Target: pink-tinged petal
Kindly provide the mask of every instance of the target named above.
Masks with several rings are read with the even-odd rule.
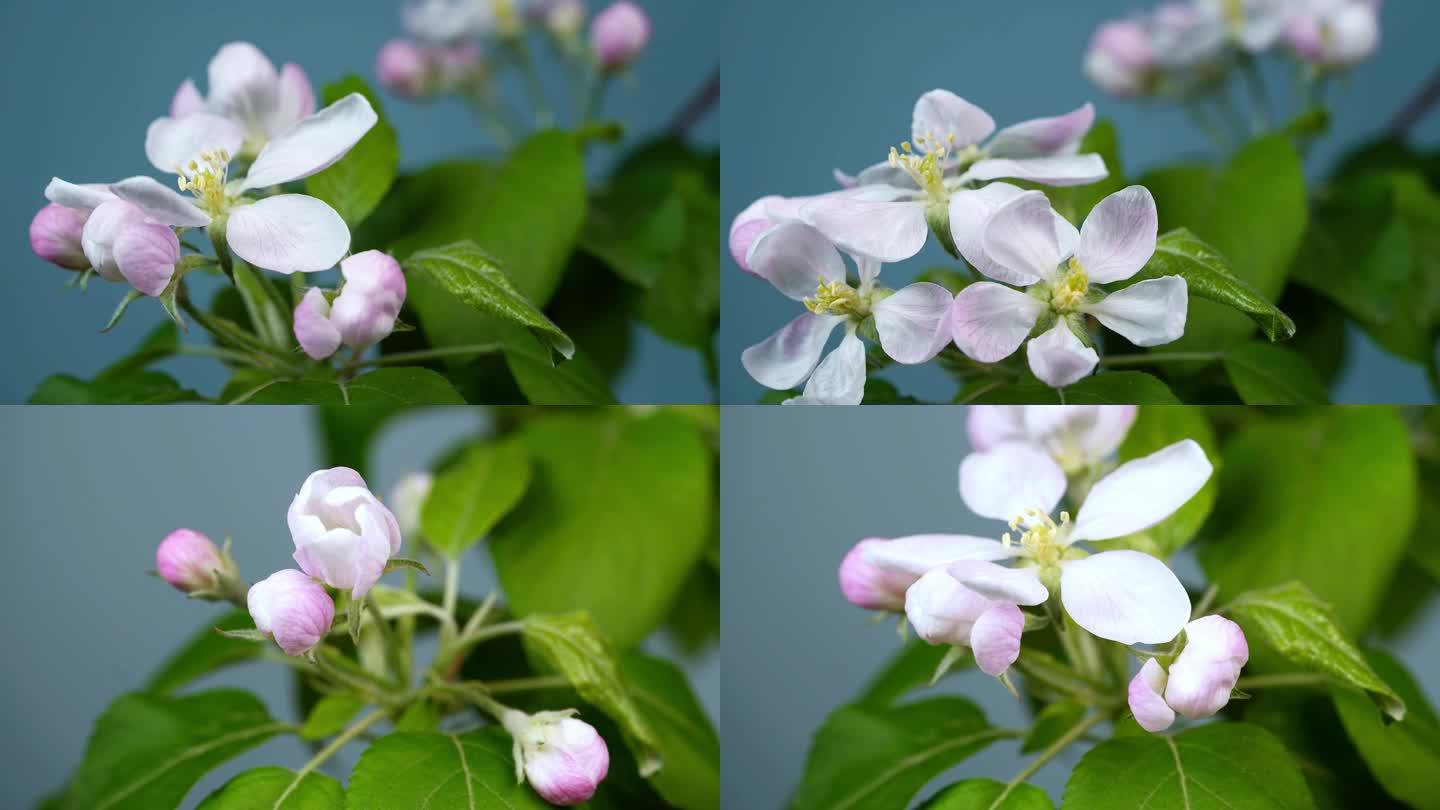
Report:
[[[189,176],[193,173],[188,166],[193,162],[205,169],[202,153],[221,150],[231,155],[237,155],[244,140],[243,129],[231,119],[203,112],[199,112],[179,118],[172,117],[155,119],[148,127],[145,144],[146,157],[156,169],[166,173]]]
[[[979,143],[989,136],[995,129],[995,122],[984,110],[946,90],[936,89],[923,94],[914,105],[912,125],[912,141],[919,151],[932,151],[932,147],[943,146],[951,152]]]
[[[144,213],[136,206],[122,199],[114,199],[96,208],[90,215],[82,229],[81,240],[82,249],[90,265],[98,275],[109,281],[123,281],[124,277],[120,272],[114,257],[114,244],[121,234],[129,228],[144,224],[146,220]]]
[[[1093,125],[1095,115],[1093,105],[1088,103],[1071,112],[1060,116],[1032,119],[1005,128],[998,132],[987,146],[986,151],[991,157],[1020,159],[1050,156],[1060,154],[1074,154],[1080,141]]]
[[[89,213],[54,203],[49,203],[38,211],[32,220],[28,232],[32,251],[40,258],[66,269],[81,270],[91,265],[85,255],[82,242],[83,231]]]
[[[205,534],[189,529],[177,529],[165,537],[157,547],[156,556],[156,571],[160,577],[177,589],[188,593],[197,590],[216,588],[218,576],[227,568],[220,550]]]
[[[1094,316],[1106,327],[1120,334],[1136,346],[1151,347],[1175,341],[1183,335],[1188,311],[1188,297],[1187,282],[1178,275],[1142,281],[1106,296],[1098,302],[1083,306],[1081,310]]]
[[[814,296],[820,284],[835,281],[844,281],[846,276],[844,261],[839,252],[817,229],[796,221],[774,227],[762,234],[748,251],[750,272],[767,280],[786,296],[797,301]]]
[[[313,87],[306,73],[298,64],[286,63],[281,69],[279,77],[279,95],[276,116],[274,122],[276,135],[316,112],[316,99]]]
[[[866,371],[864,344],[852,333],[848,333],[841,342],[820,364],[810,376],[803,391],[803,397],[807,400],[827,405],[859,405],[863,399]]]
[[[984,253],[996,264],[1021,277],[1049,278],[1054,275],[1059,264],[1068,257],[1062,251],[1062,241],[1057,230],[1056,215],[1043,192],[1029,191],[1021,194],[998,207],[985,222],[981,238]]]
[[[212,111],[251,124],[258,124],[263,116],[275,107],[278,93],[278,74],[272,62],[253,44],[246,42],[232,42],[221,47],[209,63],[208,69],[209,107]]]
[[[533,734],[521,734],[515,738],[520,741],[526,779],[539,796],[551,805],[568,807],[582,804],[591,799],[599,784],[609,772],[609,754],[605,743],[594,727],[573,717],[560,717],[550,723],[537,740]]]
[[[1294,16],[1287,25],[1284,35],[1287,42],[1299,58],[1309,63],[1323,63],[1326,43],[1325,32],[1317,14],[1302,13]]]
[[[1227,704],[1243,667],[1248,661],[1248,645],[1242,630],[1236,623],[1218,615],[1209,615],[1190,622],[1185,628],[1186,645],[1170,668],[1169,682],[1164,694],[1167,703],[1177,712],[1190,719],[1198,719],[1212,716]]]
[[[872,551],[888,545],[893,542],[878,538],[868,538],[853,546],[842,560],[838,574],[842,592],[847,600],[863,609],[896,612],[903,610],[905,591],[918,578],[919,574],[908,574],[880,564],[873,559]]]
[[[933,283],[915,283],[897,291],[871,307],[881,346],[888,356],[900,363],[915,364],[927,362],[935,357],[952,338],[953,329],[950,320],[955,297],[945,288]]]
[[[1210,478],[1213,468],[1202,449],[1194,440],[1186,439],[1143,457],[1125,463],[1097,482],[1087,496],[1076,518],[1071,541],[1112,539],[1147,529],[1167,518],[1192,498]]]
[[[1009,442],[983,452],[973,453],[964,458],[959,469],[959,491],[966,506],[977,515],[1009,522],[1030,509],[1037,509],[1046,514],[1052,512],[1064,494],[1067,485],[1065,473],[1047,454],[1031,445]]]
[[[1134,550],[1115,550],[1061,563],[1061,598],[1066,612],[1080,626],[1098,637],[1124,644],[1144,643],[1157,644],[1168,642],[1185,626],[1192,608],[1188,593],[1170,569],[1155,557]]]
[[[1138,724],[1148,732],[1157,733],[1166,729],[1174,723],[1175,713],[1165,701],[1162,695],[1168,678],[1163,667],[1153,658],[1148,658],[1140,670],[1130,682],[1128,690],[1128,704]]]
[[[1092,283],[1105,284],[1130,278],[1142,269],[1155,252],[1158,229],[1158,214],[1153,196],[1145,187],[1136,185],[1125,188],[1108,196],[1095,206],[1081,227],[1079,247],[1076,256]]]
[[[1028,286],[1040,280],[1040,274],[1026,268],[1012,269],[994,261],[985,250],[983,240],[985,227],[991,215],[1003,205],[1024,193],[1022,189],[1008,183],[992,183],[975,190],[960,190],[951,195],[949,207],[949,220],[951,235],[959,252],[977,271],[990,278],[1017,286]]]
[[[109,188],[117,198],[125,200],[143,212],[144,216],[154,223],[182,227],[203,227],[210,224],[211,217],[195,205],[192,199],[150,177],[136,176],[114,184]]]
[[[801,217],[820,231],[838,247],[850,253],[871,257],[884,263],[895,263],[914,257],[924,246],[929,230],[923,201],[904,199],[905,191],[882,186],[861,186],[851,192],[839,192],[814,199],[802,208]]]
[[[232,252],[254,266],[288,275],[297,272],[316,272],[333,267],[349,250],[350,234],[342,218],[327,204],[315,198],[297,194],[282,194],[235,208],[228,219],[227,240]]]
[[[952,318],[954,343],[968,356],[981,362],[993,363],[1011,355],[1029,335],[1046,306],[1037,299],[1019,291],[990,282],[978,282],[969,285],[955,297]]]
[[[961,585],[942,568],[936,568],[921,576],[906,592],[904,609],[908,620],[918,635],[929,644],[963,645],[968,643],[974,622],[991,606],[991,601]]]
[[[630,64],[643,50],[651,37],[651,24],[648,16],[641,7],[628,0],[618,0],[596,14],[591,23],[590,38],[591,48],[599,65],[606,70],[616,70]]]
[[[1004,602],[1026,605],[1040,605],[1049,598],[1048,589],[1040,582],[1036,568],[1012,568],[985,561],[969,559],[948,564],[946,571],[959,582],[974,591],[988,598]]]
[[[757,200],[749,205],[733,220],[729,234],[729,247],[733,260],[743,270],[754,273],[748,260],[752,247],[761,235],[773,228],[778,224],[767,216],[766,207],[770,202],[783,199],[777,196],[771,195]]]
[[[342,259],[341,269],[345,284],[333,303],[329,321],[338,329],[345,344],[360,352],[392,334],[406,295],[406,284],[400,264],[392,257],[380,251],[370,250]]]
[[[1025,432],[1039,442],[1056,457],[1067,457],[1080,466],[1091,464],[1105,459],[1119,447],[1132,426],[1137,414],[1137,407],[1132,405],[1071,406],[1051,405],[1013,406],[1023,411],[1022,419]]]
[[[330,305],[321,289],[310,288],[294,311],[293,322],[294,334],[303,351],[314,360],[323,360],[334,354],[342,343],[339,331],[329,319]]]
[[[178,88],[172,99],[169,111],[170,118],[180,118],[196,113],[203,112],[206,108],[205,100],[193,80],[187,78]]]
[[[967,181],[978,182],[1002,179],[1019,179],[1050,186],[1062,187],[1084,185],[1097,182],[1109,175],[1102,156],[1094,153],[1020,159],[996,158],[980,160],[971,167],[962,178]]]
[[[46,199],[56,204],[79,211],[89,212],[116,197],[107,184],[73,184],[58,178],[52,178],[45,190]]]
[[[115,262],[121,275],[139,292],[152,297],[159,296],[169,285],[180,257],[180,247],[178,239],[171,228],[161,225],[141,223],[127,228],[115,239],[114,248]]]
[[[334,603],[324,588],[299,570],[287,569],[278,572],[252,586],[247,596],[247,606],[259,630],[272,636],[280,648],[288,655],[301,655],[319,644],[330,631],[334,616]]]
[[[796,318],[764,341],[744,350],[741,358],[743,367],[760,384],[775,390],[789,390],[807,379],[816,368],[825,344],[834,328],[845,320],[844,316],[807,313]]]
[[[1085,346],[1069,327],[1065,319],[1061,318],[1046,332],[1028,343],[1027,348],[1028,365],[1038,379],[1053,387],[1062,387],[1070,385],[1089,375],[1098,363],[1098,354],[1093,348]]]
[[[1021,406],[1001,405],[973,405],[967,409],[967,433],[973,450],[983,452],[1007,441],[1025,441],[1030,438],[1026,428],[1024,410]]]
[[[963,560],[996,561],[1010,558],[1019,555],[1018,547],[1008,547],[995,539],[963,535],[926,534],[901,537],[866,546],[865,559],[883,569],[909,575],[912,580],[932,569]]]
[[[435,60],[431,52],[419,44],[407,39],[393,39],[384,44],[377,55],[375,69],[377,77],[382,85],[392,92],[407,98],[422,98],[432,90],[432,79],[436,70]]]
[[[342,158],[379,120],[369,101],[360,93],[351,93],[320,111],[302,120],[291,129],[271,139],[261,151],[241,185],[241,191],[281,184],[308,177],[326,169]]]
[[[1099,27],[1092,38],[1085,57],[1085,72],[1089,78],[1107,92],[1121,96],[1135,96],[1145,92],[1147,79],[1155,63],[1155,55],[1147,32],[1141,23],[1133,20],[1121,20],[1107,23]]]
[[[976,619],[971,630],[969,644],[973,650],[978,667],[987,674],[996,677],[1003,675],[1018,658],[1024,625],[1024,615],[1016,605],[1008,603],[999,603],[991,606]]]

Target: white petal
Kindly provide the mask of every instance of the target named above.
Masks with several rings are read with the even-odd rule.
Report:
[[[960,583],[991,599],[1023,605],[1039,605],[1049,598],[1048,590],[1040,581],[1035,568],[1012,568],[978,560],[963,560],[947,565],[946,571]]]
[[[845,320],[844,316],[832,315],[816,315],[808,312],[793,320],[764,341],[748,348],[741,354],[742,365],[753,378],[762,385],[775,390],[787,390],[795,387],[808,378],[818,363],[825,344],[834,328]]]
[[[313,88],[303,69],[294,63],[285,63],[279,74],[277,105],[269,123],[272,134],[280,134],[315,112],[316,100]]]
[[[925,216],[925,202],[899,198],[904,192],[890,187],[869,187],[861,186],[852,193],[838,193],[811,201],[802,208],[801,217],[817,228],[838,247],[850,253],[864,255],[886,263],[894,263],[914,257],[925,244],[929,228]],[[858,193],[878,188],[883,191],[871,193]]]
[[[152,297],[158,296],[169,286],[180,258],[180,248],[178,240],[172,229],[163,225],[137,223],[121,232],[114,241],[113,250],[114,259],[119,272],[139,292]]]
[[[810,377],[803,392],[805,399],[828,405],[859,405],[863,399],[866,371],[865,350],[861,340],[852,333],[846,335],[837,348],[829,354]]]
[[[896,572],[920,576],[932,569],[961,560],[976,560],[991,561],[1011,558],[1019,553],[1018,547],[1007,547],[995,539],[963,535],[926,534],[901,537],[868,547],[865,553],[865,559],[882,568]]]
[[[211,218],[187,197],[150,177],[138,176],[123,180],[111,186],[111,191],[118,197],[131,203],[143,211],[146,217],[157,224],[188,227],[203,227],[210,224]]]
[[[1066,115],[1028,120],[1008,127],[998,132],[986,147],[986,153],[997,158],[1031,158],[1074,153],[1080,141],[1092,126],[1095,117],[1093,105],[1088,103]]]
[[[327,204],[315,198],[297,194],[286,194],[267,198],[252,204],[239,206],[232,211],[227,224],[227,241],[233,252],[254,266],[288,275],[297,272],[316,272],[333,267],[349,251],[350,234],[342,218]]]
[[[240,188],[245,190],[287,183],[313,175],[332,165],[344,156],[379,120],[368,99],[358,93],[352,93],[301,121],[291,129],[269,141],[254,162]]]
[[[1098,354],[1093,348],[1085,346],[1068,326],[1065,319],[1061,317],[1052,328],[1027,344],[1027,356],[1029,367],[1036,377],[1052,387],[1062,387],[1070,385],[1089,375],[1098,363]]]
[[[1120,334],[1137,346],[1150,347],[1175,341],[1183,335],[1188,311],[1188,295],[1187,282],[1179,276],[1167,276],[1139,282],[1106,296],[1098,302],[1084,306],[1082,310],[1095,316],[1103,325]]]
[[[1128,688],[1128,704],[1138,724],[1147,731],[1155,733],[1165,730],[1174,722],[1175,713],[1165,701],[1162,695],[1166,685],[1167,677],[1165,670],[1155,659],[1149,657],[1131,681]]]
[[[932,283],[915,283],[897,291],[871,308],[882,348],[892,359],[905,364],[923,363],[933,359],[952,338],[952,328],[950,320],[955,298],[947,289]]]
[[[997,362],[1012,354],[1029,335],[1046,306],[1030,295],[990,282],[977,282],[967,286],[955,297],[953,316],[953,335],[956,345],[968,356],[981,362]]]
[[[46,200],[78,211],[91,211],[116,197],[107,184],[74,184],[56,177],[51,180],[45,190]]]
[[[912,140],[919,151],[931,151],[931,141],[935,140],[952,152],[981,142],[995,130],[995,122],[984,110],[946,90],[936,89],[923,94],[915,104],[912,120]]]
[[[214,111],[250,124],[259,124],[276,105],[278,90],[278,75],[273,64],[257,47],[247,42],[232,42],[221,47],[208,65],[209,106]]]
[[[983,243],[984,228],[989,218],[999,207],[1024,193],[1022,189],[1009,184],[996,182],[975,190],[963,190],[953,193],[950,199],[949,218],[951,236],[959,252],[977,271],[990,278],[1018,286],[1027,286],[1038,281],[1041,276],[1028,269],[1013,270],[994,261],[985,251]]]
[[[1134,550],[1119,550],[1105,552],[1081,559],[1062,562],[1061,595],[1065,610],[1076,623],[1094,635],[1124,644],[1144,643],[1157,644],[1168,642],[1178,634],[1189,618],[1191,603],[1185,588],[1165,564],[1152,556]]]
[[[173,97],[169,112],[170,117],[177,118],[204,111],[206,107],[204,98],[192,79],[187,78],[179,87]]]
[[[993,604],[990,600],[959,584],[941,567],[926,573],[906,590],[904,606],[907,618],[918,635],[929,644],[967,645],[974,622]]]
[[[180,118],[157,118],[147,128],[145,147],[146,157],[156,169],[166,173],[189,176],[187,164],[199,160],[203,152],[223,150],[232,156],[238,153],[245,137],[241,127],[230,119],[208,113],[200,112]]]
[[[1025,411],[1022,406],[1004,405],[973,405],[968,408],[967,417],[967,433],[974,451],[985,451],[1005,441],[1027,441],[1030,435],[1027,430],[1025,420]]]
[[[779,225],[767,231],[758,238],[748,252],[748,261],[751,272],[767,280],[786,296],[798,301],[814,296],[820,283],[845,280],[846,274],[843,258],[833,245],[814,227],[798,222]]]
[[[1166,701],[1174,710],[1188,718],[1197,719],[1212,716],[1228,703],[1241,671],[1249,659],[1248,643],[1239,625],[1219,615],[1207,615],[1191,622],[1185,626],[1185,646],[1171,666],[1165,696]]]
[[[997,677],[1005,673],[1018,658],[1024,626],[1024,615],[1014,604],[1002,603],[991,606],[975,620],[970,633],[969,643],[974,653],[977,665],[986,674]]]
[[[1078,467],[1104,460],[1120,446],[1136,418],[1137,410],[1133,405],[1064,406],[1058,405],[1020,406],[1025,432],[1040,442],[1054,457],[1070,459]]]
[[[1077,257],[1092,283],[1108,283],[1127,279],[1139,272],[1155,253],[1158,229],[1158,215],[1154,198],[1144,186],[1130,186],[1106,197],[1098,203],[1083,223]]]
[[[113,199],[96,208],[87,219],[82,230],[81,243],[84,254],[97,274],[108,281],[123,281],[124,277],[119,270],[114,254],[115,242],[124,231],[145,222],[144,213],[134,205],[122,199]]]
[[[1067,483],[1064,472],[1049,455],[1031,445],[1009,442],[983,452],[973,453],[964,458],[959,469],[959,488],[962,499],[970,510],[980,516],[1007,521],[1013,520],[1029,509],[1037,509],[1046,514],[1052,512],[1065,491]]]
[[[1054,275],[1059,264],[1068,257],[1062,250],[1062,241],[1057,230],[1056,215],[1043,192],[1031,191],[1017,196],[998,207],[985,223],[982,236],[983,252],[995,263],[1021,277],[1049,278]]]
[[[986,181],[1006,178],[1017,179],[1058,187],[1085,185],[1096,182],[1108,176],[1108,171],[1102,157],[1093,152],[1079,155],[1018,159],[995,158],[978,161],[961,178],[965,181]]]
[[[1125,463],[1096,483],[1087,496],[1077,516],[1071,540],[1104,540],[1123,536],[1149,528],[1167,518],[1187,502],[1201,489],[1212,474],[1213,468],[1204,451],[1194,440],[1186,439],[1146,456]]]

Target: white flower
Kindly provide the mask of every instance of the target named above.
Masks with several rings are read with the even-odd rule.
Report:
[[[1379,0],[1305,0],[1286,25],[1285,34],[1287,42],[1301,59],[1314,65],[1331,68],[1351,67],[1369,58],[1379,44]]]
[[[918,282],[895,292],[876,285],[880,262],[861,256],[854,256],[859,278],[858,286],[850,287],[842,254],[818,231],[805,224],[791,222],[769,229],[748,249],[750,272],[768,280],[784,295],[805,305],[807,311],[764,341],[743,351],[742,364],[755,380],[772,389],[785,390],[805,382],[802,402],[822,404],[860,404],[866,377],[864,346],[856,332],[862,324],[872,321],[882,349],[895,361],[911,365],[931,360],[946,343],[953,297],[943,286]],[[845,335],[838,347],[821,363],[820,356],[832,331],[844,323]]]
[[[1088,406],[1038,405],[1034,406],[979,405],[968,408],[967,430],[973,449],[983,452],[1006,442],[1030,443],[1044,450],[1068,473],[1078,472],[1105,460],[1116,451],[1127,435],[1137,415],[1137,407],[1132,405]]]
[[[1159,220],[1153,197],[1145,187],[1132,186],[1108,196],[1096,206],[1079,231],[1051,208],[1044,194],[994,186],[985,189],[997,206],[985,217],[980,244],[956,242],[978,271],[996,280],[1026,288],[1023,292],[994,282],[980,282],[967,286],[955,299],[954,342],[967,356],[987,364],[1007,358],[1040,326],[1044,333],[1030,341],[1027,353],[1032,373],[1055,388],[1069,385],[1089,374],[1098,362],[1098,353],[1080,338],[1086,334],[1083,315],[1091,315],[1138,346],[1153,346],[1174,341],[1183,334],[1188,305],[1186,281],[1178,275],[1146,280],[1109,294],[1100,285],[1127,280],[1140,271],[1154,254]]]
[[[288,510],[287,521],[296,549],[293,557],[305,573],[334,588],[350,591],[353,598],[362,599],[383,573],[387,563],[401,549],[402,537],[396,517],[370,491],[362,477],[352,469],[339,467],[315,472],[308,477]]]
[[[177,90],[170,107],[170,118],[180,118],[203,112],[227,118],[238,124],[244,134],[242,152],[253,157],[272,139],[287,131],[315,112],[316,104],[314,90],[303,69],[297,64],[287,63],[279,70],[256,46],[247,42],[233,42],[222,46],[211,60],[208,67],[209,97],[203,96],[194,82],[187,78]]]
[[[1209,19],[1220,21],[1227,27],[1231,37],[1246,51],[1257,53],[1267,49],[1279,38],[1297,5],[1297,0],[1194,0],[1196,9]]]

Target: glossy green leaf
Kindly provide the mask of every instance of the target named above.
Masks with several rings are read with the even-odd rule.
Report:
[[[1005,784],[992,779],[974,778],[957,783],[946,788],[928,802],[921,806],[921,810],[1054,810],[1054,805],[1044,791],[1032,785],[1022,783],[1016,785],[1007,792]]]
[[[1393,657],[1380,653],[1371,653],[1368,661],[1400,694],[1410,708],[1405,721],[1385,724],[1363,692],[1332,686],[1331,695],[1347,734],[1376,778],[1392,796],[1422,810],[1440,809],[1440,721],[1416,681]]]
[[[1287,348],[1259,342],[1249,342],[1227,349],[1222,360],[1232,382],[1245,404],[1270,405],[1321,405],[1329,402],[1324,383],[1302,356]]]
[[[990,386],[978,388],[962,402],[969,404],[1177,404],[1179,400],[1161,380],[1142,371],[1102,372],[1063,389],[1063,399],[1060,391],[1038,382]]]
[[[306,193],[329,204],[353,230],[378,206],[395,179],[400,157],[396,134],[386,117],[377,95],[364,80],[357,76],[349,76],[326,86],[323,91],[323,105],[327,106],[352,93],[358,93],[367,98],[377,113],[378,121],[345,156],[333,165],[305,181]]]
[[[542,800],[528,784],[519,784],[516,779],[511,737],[500,727],[492,726],[461,735],[417,732],[396,732],[375,741],[361,756],[352,773],[347,791],[347,810],[395,810],[399,808],[422,808],[468,810],[548,810],[551,806]]]
[[[833,712],[816,734],[806,764],[803,779],[789,810],[892,810],[905,807],[930,780],[1006,735],[1005,731],[990,727],[981,711],[973,703],[958,697],[936,697],[897,707],[846,705]]]
[[[1143,807],[1158,810],[1307,810],[1314,805],[1301,773],[1285,747],[1270,732],[1248,724],[1222,722],[1191,728],[1174,735],[1140,735],[1110,739],[1083,755],[1067,782],[1062,805],[1067,810],[1108,810],[1121,807]]]
[[[437,475],[421,515],[422,530],[429,544],[452,559],[459,559],[466,550],[487,536],[499,520],[512,510],[522,497],[530,483],[531,465],[528,449],[522,442],[512,439],[499,442],[482,441],[471,445],[456,462]]]
[[[551,414],[526,423],[520,434],[530,449],[536,475],[523,501],[497,529],[487,544],[512,610],[518,615],[588,610],[605,636],[621,650],[634,646],[660,624],[688,574],[702,554],[714,521],[713,465],[699,430],[684,417],[662,411],[637,416],[625,411],[603,410],[592,413]]]
[[[367,373],[346,382],[313,379],[301,380],[274,380],[256,385],[245,384],[228,386],[225,395],[240,391],[225,401],[240,404],[286,404],[384,406],[407,405],[459,405],[465,403],[454,387],[445,377],[430,369],[415,367],[388,367]]]
[[[1236,275],[1226,257],[1184,227],[1165,234],[1159,238],[1155,253],[1145,267],[1130,280],[1135,282],[1166,276],[1177,276],[1185,279],[1189,296],[1216,302],[1244,313],[1258,324],[1269,340],[1276,341],[1292,337],[1296,330],[1294,322],[1253,286]]]
[[[1203,410],[1185,406],[1154,405],[1139,408],[1135,422],[1119,450],[1119,461],[1125,462],[1149,455],[1182,440],[1191,439],[1198,443],[1217,470],[1197,493],[1170,517],[1144,531],[1113,540],[1096,543],[1101,549],[1132,548],[1166,560],[1191,540],[1202,526],[1212,510],[1219,487],[1219,467],[1221,459],[1213,429]]]
[[[345,803],[344,788],[333,777],[317,772],[308,773],[299,783],[295,785],[296,772],[284,767],[267,766],[249,770],[236,776],[198,805],[197,810],[295,810],[343,810]]]
[[[266,649],[257,643],[227,637],[215,631],[253,629],[255,623],[246,610],[230,611],[204,623],[151,677],[146,687],[147,691],[161,695],[170,693],[203,676],[229,666],[258,658]]]
[[[654,733],[665,766],[650,777],[651,785],[670,803],[688,810],[718,810],[720,806],[720,773],[721,751],[719,738],[709,718],[695,696],[683,672],[667,661],[633,652],[621,659],[621,670],[631,699]]]
[[[311,741],[317,741],[340,733],[367,703],[361,698],[351,693],[335,693],[323,697],[310,712],[300,732],[302,738]]]

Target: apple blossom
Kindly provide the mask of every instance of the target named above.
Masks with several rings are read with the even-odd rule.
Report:
[[[160,577],[177,589],[189,593],[199,591],[219,591],[222,579],[233,569],[221,550],[205,534],[189,529],[177,529],[165,537],[158,546],[156,552],[156,570]]]
[[[333,354],[342,343],[360,353],[392,333],[405,297],[406,287],[403,273],[398,262],[383,252],[371,250],[347,257],[340,262],[344,285],[332,303],[318,287],[310,289],[297,307],[294,316],[294,332],[302,348],[312,359],[321,360]]]
[[[1046,601],[1049,593],[1039,581],[1016,570],[979,560],[963,560],[926,572],[907,591],[904,605],[907,618],[919,637],[931,644],[947,644],[971,648],[981,670],[992,676],[1001,676],[1018,657],[1025,620],[1017,604],[1036,605]],[[1014,594],[995,599],[967,585],[982,580],[992,583],[1007,582],[1014,586]]]
[[[1008,357],[1038,329],[1040,336],[1030,341],[1027,352],[1030,368],[1039,379],[1056,388],[1070,385],[1093,371],[1099,356],[1089,343],[1083,316],[1090,315],[1138,346],[1153,346],[1174,341],[1183,334],[1188,302],[1186,280],[1177,276],[1148,279],[1109,294],[1098,285],[1124,281],[1139,272],[1154,254],[1159,220],[1153,197],[1143,186],[1130,186],[1103,199],[1093,210],[1079,231],[1053,210],[1043,192],[998,189],[989,192],[997,206],[986,219],[979,244],[955,240],[975,268],[992,279],[1025,288],[1024,292],[990,281],[969,284],[955,299],[954,342],[968,357],[990,364]]]
[[[277,644],[286,654],[294,656],[304,654],[320,643],[330,631],[334,616],[334,602],[323,587],[308,575],[293,569],[285,569],[275,573],[250,588],[247,599],[247,607],[259,631],[273,637]]]
[[[107,281],[130,281],[134,278],[137,287],[153,288],[157,268],[149,251],[131,250],[147,240],[130,243],[125,254],[127,263],[123,264],[116,256],[116,241],[129,229],[152,224],[142,211],[135,206],[116,197],[106,185],[93,184],[79,185],[53,178],[45,190],[45,196],[53,204],[42,211],[49,223],[60,223],[63,215],[64,232],[53,238],[73,238],[75,222],[80,222],[78,246],[82,257],[67,256],[66,261],[80,269],[89,268]],[[32,222],[32,248],[35,244],[36,225]],[[42,246],[36,251],[61,249]],[[150,241],[164,240],[163,235],[158,239],[151,233]],[[65,250],[74,250],[75,244],[71,243]],[[42,228],[50,228],[48,224],[42,222]],[[163,265],[157,269],[164,272]]]
[[[607,746],[594,727],[574,717],[576,710],[546,711],[530,714],[507,708],[500,717],[503,726],[512,736],[517,779],[523,783],[527,781],[545,801],[557,806],[574,806],[588,801],[608,773],[609,755]]]
[[[887,263],[909,259],[921,250],[932,227],[944,238],[949,238],[953,225],[945,225],[953,200],[973,194],[972,186],[1002,178],[1014,178],[1052,186],[1085,185],[1108,176],[1103,159],[1097,154],[1077,154],[1078,144],[1094,121],[1094,110],[1089,103],[1063,116],[1025,121],[995,133],[995,123],[985,111],[948,91],[935,89],[921,96],[914,108],[911,140],[891,149],[887,163],[869,167],[854,179],[856,186],[816,197],[801,210],[802,219],[820,230],[839,248]]]
[[[83,270],[91,266],[85,255],[81,241],[83,229],[88,217],[88,212],[79,211],[54,203],[49,203],[38,211],[32,220],[29,229],[29,238],[32,251],[39,257],[60,267],[73,270]]]
[[[253,44],[241,41],[228,43],[219,49],[208,65],[209,96],[203,96],[192,79],[185,79],[171,100],[170,118],[182,118],[195,113],[206,113],[226,118],[237,124],[242,134],[242,144],[232,152],[252,157],[259,154],[269,141],[288,131],[315,112],[316,100],[313,88],[302,68],[291,62],[279,69]],[[160,167],[168,171],[174,167]]]
[[[1103,461],[1116,451],[1127,435],[1137,415],[1137,407],[1132,405],[1088,406],[1039,406],[976,405],[969,408],[967,414],[967,430],[973,449],[983,452],[1006,442],[1028,442],[1044,450],[1070,475]]]
[[[1185,645],[1171,664],[1168,672],[1155,658],[1148,659],[1131,682],[1128,691],[1128,702],[1139,724],[1148,731],[1159,732],[1171,726],[1177,713],[1191,719],[1211,717],[1228,703],[1243,667],[1248,661],[1248,643],[1239,625],[1219,615],[1209,615],[1190,622],[1184,627]]]
[[[1087,76],[1105,91],[1120,96],[1137,96],[1145,93],[1155,64],[1155,56],[1148,33],[1140,22],[1133,20],[1105,22],[1092,36],[1085,58],[1084,66]]]
[[[838,250],[816,229],[800,223],[788,223],[768,231],[748,249],[751,272],[766,279],[787,297],[803,303],[807,311],[770,337],[742,352],[742,364],[755,380],[772,389],[785,390],[806,382],[802,401],[820,404],[860,404],[866,377],[864,346],[856,333],[862,325],[872,325],[883,350],[895,361],[907,364],[923,363],[934,357],[947,341],[952,295],[944,288],[932,283],[915,283],[895,292],[875,285],[881,263],[862,256],[854,256],[860,280],[856,288],[847,283],[845,264]],[[846,333],[839,346],[821,363],[820,357],[830,333],[844,323]]]
[[[1278,40],[1295,8],[1297,0],[1194,0],[1194,8],[1208,19],[1223,22],[1230,35],[1244,50],[1255,53],[1266,50]]]
[[[410,34],[427,43],[434,44],[452,44],[457,41],[485,33],[493,24],[493,14],[486,0],[420,0],[405,5],[402,14],[404,23]]]
[[[861,540],[844,557],[838,572],[842,593],[853,604],[869,610],[900,611],[904,607],[906,590],[928,571],[960,559],[1004,559],[1008,554],[997,554],[998,546],[989,539],[962,535],[926,534],[889,539],[871,537]]]
[[[430,91],[433,65],[429,51],[418,43],[407,39],[394,39],[385,43],[377,54],[375,70],[380,83],[392,92],[405,97],[416,98],[427,96]]]
[[[1298,57],[1311,64],[1326,68],[1343,68],[1353,66],[1365,60],[1373,53],[1379,42],[1378,0],[1304,0],[1289,20],[1285,30],[1285,39]]]
[[[383,573],[387,563],[401,549],[402,537],[396,518],[370,491],[362,477],[351,468],[339,467],[311,473],[288,509],[287,520],[296,549],[294,558],[304,572],[332,587],[349,591],[353,599],[363,599]]]
[[[630,64],[644,49],[651,35],[651,23],[644,10],[629,0],[619,0],[595,15],[590,27],[590,42],[599,66],[606,71],[618,70]]]
[[[407,474],[394,486],[387,500],[395,517],[402,536],[414,538],[421,533],[421,517],[423,508],[434,483],[434,476],[426,471]]]

